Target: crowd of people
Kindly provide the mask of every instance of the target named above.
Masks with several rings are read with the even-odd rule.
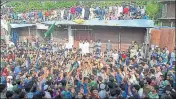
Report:
[[[37,41],[29,42],[28,40],[24,42],[19,41],[15,44],[11,41],[7,43],[3,41],[1,43],[1,80],[0,89],[1,99],[5,98],[10,99],[25,99],[23,98],[36,99],[48,98],[57,99],[160,99],[176,99],[176,91],[175,62],[175,50],[171,53],[167,48],[160,49],[159,47],[155,48],[145,44],[143,44],[140,47],[137,42],[133,42],[127,51],[121,51],[117,49],[112,49],[112,45],[110,39],[106,45],[106,50],[104,53],[102,50],[102,44],[100,40],[96,42],[90,41],[81,41],[78,48],[72,48],[68,43],[62,44],[58,44],[51,41],[43,42],[35,40]]]
[[[52,20],[67,20],[82,19],[86,20],[98,18],[100,20],[120,20],[139,19],[146,19],[150,18],[146,15],[146,10],[145,6],[139,6],[134,3],[125,4],[115,4],[112,6],[106,6],[102,7],[98,6],[92,7],[94,6],[88,7],[90,6],[79,6],[81,5],[70,7],[72,8],[62,8],[51,10],[38,10],[26,11],[22,13],[14,12],[12,7],[8,9],[6,14],[2,15],[2,18],[11,22],[16,23],[29,23],[33,22],[33,23],[45,21]]]

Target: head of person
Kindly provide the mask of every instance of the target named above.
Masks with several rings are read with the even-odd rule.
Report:
[[[159,86],[157,85],[155,85],[151,87],[152,94],[153,93],[157,93],[159,89]]]
[[[139,91],[140,87],[140,86],[136,84],[137,85],[133,85],[132,90],[135,94],[136,93]]]
[[[9,99],[13,99],[13,95],[14,95],[13,91],[7,91],[6,94],[6,98]]]
[[[99,38],[98,41],[99,42],[101,42]]]
[[[79,92],[77,96],[78,99],[82,99],[83,97],[83,93]]]

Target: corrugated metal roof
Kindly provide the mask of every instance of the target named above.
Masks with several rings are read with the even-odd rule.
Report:
[[[176,0],[160,0],[157,2],[175,2]]]
[[[11,26],[11,28],[15,28],[26,27],[30,27],[36,25],[34,24],[10,24]]]
[[[42,23],[47,24],[49,24],[47,25],[54,24],[54,22],[56,22],[56,25],[82,25],[97,26],[113,26],[128,27],[139,27],[146,28],[150,28],[154,27],[154,21],[152,20],[141,19],[127,20],[101,20],[96,19],[92,20],[84,20],[86,21],[82,24],[78,24],[72,21],[65,21],[67,20],[62,21],[47,21]]]

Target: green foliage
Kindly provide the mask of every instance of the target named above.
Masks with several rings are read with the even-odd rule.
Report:
[[[157,14],[159,10],[159,4],[156,2],[151,2],[147,4],[146,9],[146,13],[153,19],[155,19],[155,17]]]

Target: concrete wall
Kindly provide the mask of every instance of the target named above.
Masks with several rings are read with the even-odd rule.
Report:
[[[107,47],[105,46],[108,40],[111,40],[114,49],[126,50],[129,46],[131,43],[131,41],[137,41],[137,43],[141,45],[145,41],[146,33],[147,32],[145,28],[133,28],[125,27],[127,28],[119,27],[114,27],[90,26],[71,26],[71,30],[69,32],[68,30],[68,26],[63,26],[59,27],[56,27],[54,33],[53,33],[51,38],[56,42],[59,43],[64,43],[67,38],[71,43],[71,40],[74,40],[74,46],[77,47],[78,47],[80,39],[81,40],[87,40],[85,39],[96,41],[99,39],[100,39],[103,44],[102,47],[104,49]],[[30,34],[40,38],[40,40],[43,40],[44,38],[44,32],[45,34],[46,30],[37,30],[34,28],[30,28]],[[27,28],[20,28],[19,30],[18,28],[20,38],[29,37],[29,29]],[[71,34],[67,33],[70,32]]]
[[[75,38],[75,45],[78,46],[79,40],[85,40],[85,39],[97,41],[99,38],[103,44],[103,49],[107,48],[106,47],[105,45],[109,39],[110,40],[113,44],[113,48],[116,49],[126,50],[129,46],[131,43],[131,41],[137,41],[140,46],[143,42],[144,44],[145,38],[144,40],[147,31],[146,30],[145,28],[131,28],[109,27],[102,27],[98,26],[90,27],[79,26],[75,26],[71,28],[77,29],[78,29],[78,30],[74,32]],[[80,31],[79,29],[88,29],[88,28],[93,30],[82,31],[84,30]]]

